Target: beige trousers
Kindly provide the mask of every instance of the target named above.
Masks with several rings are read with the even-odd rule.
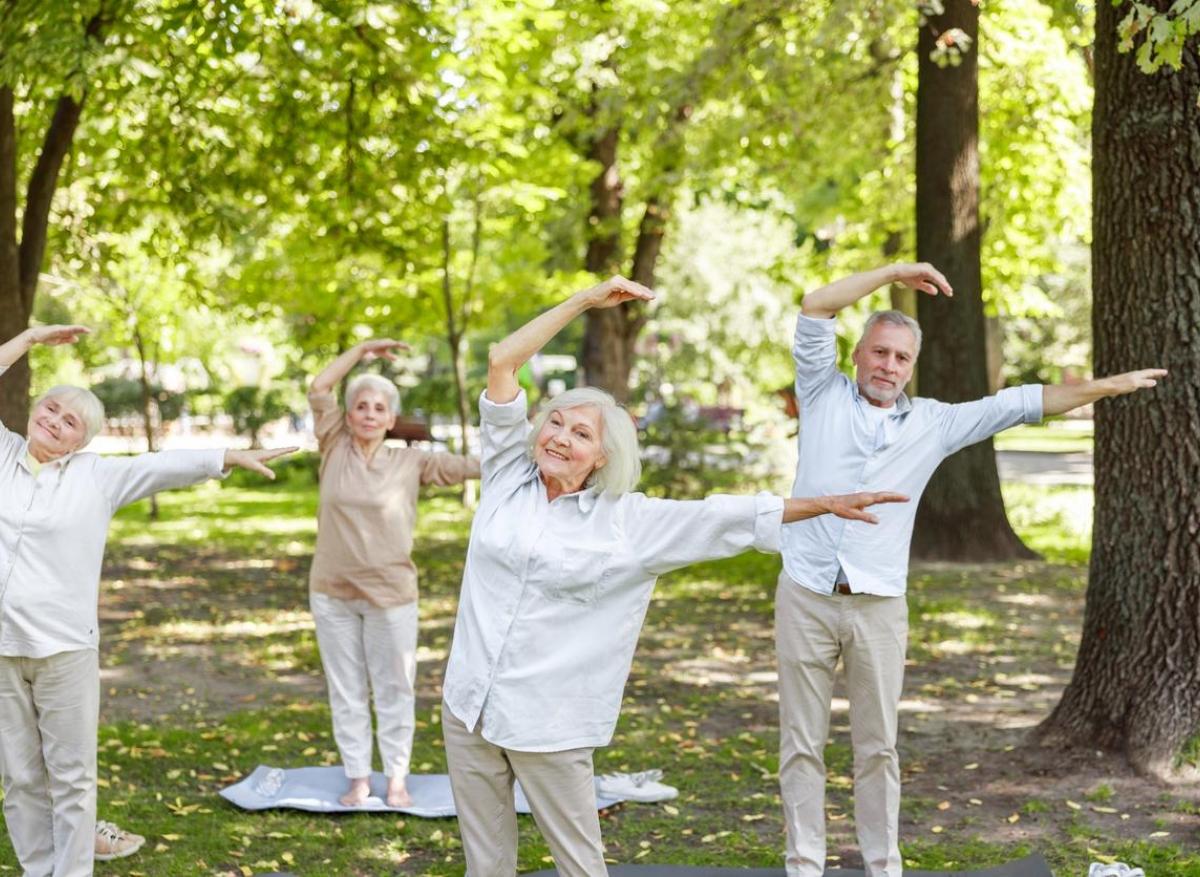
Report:
[[[855,825],[867,877],[900,877],[903,868],[898,846],[900,786],[898,754],[896,748],[898,707],[903,681],[907,636],[907,599],[864,595],[821,595],[799,585],[781,573],[776,594],[776,631],[780,702],[780,779],[787,836],[786,866],[788,877],[820,877],[824,871],[826,854],[824,749],[828,738],[834,671],[840,657],[843,661],[849,702],[854,768]]]
[[[93,873],[97,780],[97,738],[99,707],[99,671],[97,650],[83,649],[40,658],[0,657],[0,775],[3,781],[5,823],[24,877],[90,877]]]
[[[373,692],[378,742],[385,775],[405,778],[409,772],[415,725],[415,685],[418,630],[418,606],[416,602],[383,609],[363,600],[346,600],[319,593],[311,593],[310,604],[331,705],[333,735],[348,778],[369,777],[372,771],[372,743],[371,696]]]
[[[559,877],[603,877],[607,876],[596,801],[591,747],[557,752],[523,752],[501,748],[485,740],[478,731],[472,732],[443,703],[442,722],[451,784],[469,877],[513,877],[517,872],[517,850],[518,834],[514,800],[514,781],[519,781],[538,826],[551,849]]]

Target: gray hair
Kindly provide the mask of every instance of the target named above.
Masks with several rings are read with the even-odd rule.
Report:
[[[919,354],[922,342],[922,331],[917,321],[911,317],[898,310],[873,311],[869,316],[864,325],[862,333],[855,347],[855,351],[861,346],[864,340],[876,324],[883,323],[905,327],[914,335],[916,348],[915,353]]]
[[[394,383],[378,374],[366,373],[357,376],[349,382],[345,395],[345,406],[347,410],[353,408],[359,395],[366,390],[376,391],[384,396],[392,413],[398,413],[400,408],[399,392]]]
[[[607,392],[593,387],[579,387],[564,392],[548,401],[535,419],[528,446],[528,453],[532,459],[536,438],[552,411],[592,405],[599,411],[602,423],[601,444],[606,461],[604,465],[593,470],[586,480],[586,486],[615,495],[626,494],[635,488],[641,476],[641,463],[637,432],[630,414]]]
[[[102,402],[93,392],[87,389],[68,385],[57,385],[48,390],[35,402],[35,407],[45,401],[55,399],[79,415],[84,425],[85,436],[79,448],[85,446],[104,428],[105,410]]]

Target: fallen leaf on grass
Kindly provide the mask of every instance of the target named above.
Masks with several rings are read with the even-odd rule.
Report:
[[[950,809],[951,805],[950,801],[943,801],[938,803],[937,808],[940,811],[945,811]]]
[[[663,810],[669,815],[674,816],[679,816],[679,810],[675,807],[668,804],[663,806]]]
[[[1020,815],[1014,811],[1007,819],[1010,824],[1014,824],[1020,820]]]
[[[1082,809],[1081,805],[1069,799],[1065,801],[1067,807],[1073,810],[1078,811]]]

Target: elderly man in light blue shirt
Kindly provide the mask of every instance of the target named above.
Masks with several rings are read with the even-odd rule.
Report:
[[[910,543],[917,502],[934,470],[947,455],[1021,422],[1032,423],[1103,398],[1154,386],[1165,370],[1149,369],[1068,386],[1022,385],[973,402],[950,404],[904,395],[922,343],[918,323],[897,310],[871,314],[853,354],[857,379],[851,380],[837,369],[836,313],[888,283],[899,283],[930,295],[953,295],[945,276],[928,264],[891,265],[848,277],[806,295],[797,324],[793,348],[802,429],[793,497],[889,489],[911,496],[911,503],[880,507],[876,527],[825,515],[785,525],[781,539],[783,562],[776,598],[776,633],[779,664],[781,732],[780,777],[787,834],[787,877],[819,877],[825,869],[824,748],[828,733],[834,670],[839,658],[844,662],[854,751],[855,821],[867,877],[899,877],[903,870],[898,845],[900,782],[895,738],[907,640],[906,583]]]

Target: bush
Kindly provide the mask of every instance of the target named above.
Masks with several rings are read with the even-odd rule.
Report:
[[[744,493],[761,487],[770,479],[765,467],[765,446],[754,439],[738,419],[716,421],[678,407],[659,408],[652,421],[645,424],[641,434],[642,442],[643,472],[641,487],[648,495],[684,499],[698,499],[714,492]]]
[[[255,386],[245,386],[236,388],[227,394],[224,401],[225,411],[233,421],[236,433],[249,437],[253,448],[260,447],[259,433],[266,424],[291,414],[291,410],[286,401],[284,392],[277,388],[262,389]]]

